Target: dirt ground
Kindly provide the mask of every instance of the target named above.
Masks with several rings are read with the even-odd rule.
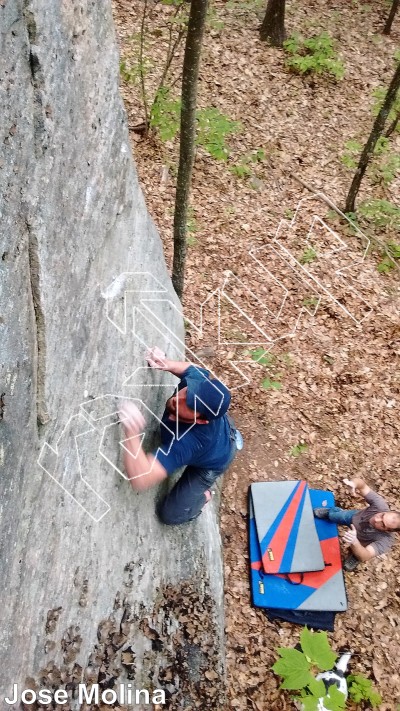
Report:
[[[251,608],[248,575],[247,534],[247,488],[252,481],[306,478],[311,487],[333,490],[338,505],[357,507],[341,480],[359,475],[386,497],[391,507],[399,508],[400,297],[398,269],[383,275],[376,269],[381,257],[368,249],[368,237],[357,236],[329,210],[328,205],[299,184],[297,177],[342,207],[353,173],[340,160],[347,140],[365,141],[372,125],[372,91],[389,83],[394,68],[393,57],[400,44],[400,18],[396,19],[390,39],[379,34],[389,4],[376,0],[365,4],[352,0],[320,0],[287,2],[287,30],[308,36],[326,30],[333,36],[346,71],[344,80],[301,77],[287,71],[284,52],[262,44],[257,34],[264,5],[256,0],[214,3],[213,19],[206,33],[200,79],[199,106],[213,106],[242,125],[229,139],[230,156],[226,162],[215,160],[198,148],[193,178],[191,222],[184,301],[189,359],[195,354],[233,388],[233,414],[245,438],[245,447],[225,477],[221,510],[221,529],[224,545],[227,654],[229,709],[267,711],[293,708],[271,670],[278,647],[297,643],[300,629],[287,623],[269,622],[262,611]],[[400,702],[399,546],[388,557],[373,560],[345,578],[350,610],[336,618],[335,631],[330,637],[334,648],[346,646],[355,651],[350,670],[370,675],[383,697],[382,711],[395,710]],[[131,130],[132,146],[147,204],[161,233],[168,265],[172,256],[172,224],[178,142],[161,143],[157,138],[144,138]],[[122,58],[131,66],[135,65],[143,3],[138,0],[115,0],[115,15]],[[146,79],[149,96],[160,74],[167,40],[165,21],[170,9],[158,3],[153,9],[144,53],[152,60]],[[139,83],[121,83],[131,129],[144,119]],[[359,200],[375,197],[399,202],[399,176],[389,186],[377,185],[367,176]],[[288,253],[299,258],[311,244],[321,257],[292,271]],[[265,365],[254,361],[254,350],[262,346],[271,352]],[[233,167],[249,163],[251,175],[239,177]],[[261,148],[266,156],[257,163],[249,162],[249,155]],[[397,239],[391,230],[379,234],[380,239]],[[400,150],[400,134],[393,138],[393,150]],[[346,267],[346,279],[336,272]],[[200,307],[204,303],[200,330]]]

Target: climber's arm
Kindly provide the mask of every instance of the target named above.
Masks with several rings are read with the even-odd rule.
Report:
[[[146,359],[150,367],[169,372],[180,378],[192,363],[185,361],[175,361],[168,359],[164,353],[156,346],[149,350],[146,354]]]
[[[126,472],[133,489],[137,491],[143,491],[159,483],[167,477],[167,470],[150,454],[146,454],[143,450],[142,445],[143,435],[146,424],[145,420],[137,406],[130,400],[122,402],[119,411],[120,420],[124,428],[125,437],[122,443],[124,450],[124,463]]]
[[[133,437],[133,439],[125,440],[123,444],[124,448],[124,461],[125,469],[132,487],[136,491],[144,491],[156,485],[167,478],[167,472],[154,456],[150,454],[146,454],[141,446],[141,436],[136,433],[129,430],[129,427],[125,427],[127,437]]]

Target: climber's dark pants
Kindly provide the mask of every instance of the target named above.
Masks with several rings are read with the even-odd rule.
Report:
[[[195,466],[187,466],[179,480],[159,506],[157,513],[162,522],[168,525],[178,525],[192,520],[198,517],[202,509],[206,502],[205,491],[211,487],[214,483],[229,467],[237,451],[233,432],[233,439],[231,436],[231,450],[230,457],[224,469],[216,471],[217,470],[206,469]]]

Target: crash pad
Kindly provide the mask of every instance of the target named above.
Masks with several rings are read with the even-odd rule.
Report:
[[[250,496],[258,540],[261,553],[262,568],[265,573],[287,573],[322,570],[324,566],[324,561],[314,519],[308,487],[306,481],[280,481],[276,482],[260,482],[250,485]]]
[[[324,570],[298,573],[281,574],[266,574],[263,569],[263,563],[253,506],[253,496],[249,494],[249,533],[250,575],[252,599],[254,606],[263,608],[297,610],[310,610],[339,612],[347,610],[347,599],[342,569],[340,549],[336,524],[326,520],[315,519],[315,524],[324,560]],[[310,497],[312,508],[327,506],[334,506],[334,497],[331,492],[310,489]]]

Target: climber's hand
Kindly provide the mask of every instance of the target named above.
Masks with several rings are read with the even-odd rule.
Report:
[[[128,431],[133,432],[138,434],[143,432],[145,428],[146,423],[144,418],[137,406],[132,402],[132,401],[126,400],[121,403],[119,410],[119,414],[120,420]]]
[[[168,370],[168,360],[164,352],[156,346],[147,351],[145,356],[149,366],[156,369],[164,370],[164,371]]]

